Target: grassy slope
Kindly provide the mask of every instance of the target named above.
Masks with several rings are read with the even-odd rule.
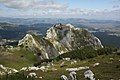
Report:
[[[119,80],[120,78],[120,53],[119,55],[112,53],[114,54],[102,55],[101,55],[97,57],[93,58],[80,61],[81,60],[77,60],[77,63],[75,64],[71,64],[71,61],[67,61],[66,60],[65,65],[66,66],[62,67],[60,65],[63,61],[64,60],[56,61],[52,62],[54,63],[54,68],[58,69],[55,71],[50,70],[47,72],[42,72],[41,70],[37,71],[23,72],[26,74],[30,73],[31,72],[36,72],[39,78],[40,75],[41,76],[44,78],[41,80],[60,80],[60,76],[63,74],[68,76],[69,74],[69,72],[64,69],[68,68],[72,68],[86,66],[91,66],[95,63],[99,62],[100,64],[99,66],[92,68],[94,67],[90,67],[90,71],[91,70],[94,72],[96,79],[105,80],[111,80],[109,79]],[[34,55],[34,53],[23,49],[19,50],[16,50],[9,52],[13,54],[5,55],[1,55],[0,53],[0,64],[4,64],[2,65],[7,66],[13,68],[19,69],[26,66],[30,66],[39,61],[40,61],[40,58]],[[85,80],[83,75],[84,71],[87,71],[85,70],[80,70],[82,71],[77,71],[77,76],[78,80]],[[35,80],[39,80],[41,79],[37,79]],[[102,51],[104,51],[103,48]],[[93,53],[92,51],[91,53]]]
[[[94,72],[96,80],[97,79],[104,80],[108,80],[112,79],[116,80],[120,79],[120,55],[114,54],[110,54],[112,55],[102,55],[98,57],[90,59],[79,61],[81,60],[77,60],[77,63],[75,64],[71,64],[71,61],[69,61],[65,62],[65,65],[67,66],[61,67],[60,68],[60,64],[64,61],[61,61],[63,60],[57,61],[52,62],[54,63],[54,68],[58,69],[55,71],[49,70],[51,71],[45,72],[40,71],[42,70],[36,71],[25,72],[23,73],[27,74],[31,72],[33,72],[37,73],[38,76],[42,76],[44,78],[41,80],[60,80],[60,76],[63,74],[68,76],[69,74],[69,72],[64,69],[68,68],[72,68],[86,66],[91,66],[95,63],[99,62],[100,64],[99,66],[92,68],[94,67],[90,67],[90,71],[91,70]],[[21,51],[15,51],[14,55],[10,55],[6,57],[2,56],[0,58],[0,64],[3,64],[4,66],[8,66],[13,68],[20,69],[21,67],[33,65],[34,62],[39,61],[39,58],[35,56],[34,57],[34,53],[29,51],[23,50],[19,50]],[[81,71],[77,71],[77,76],[78,80],[85,80],[83,75],[84,71],[87,71],[85,70],[79,70]],[[23,56],[25,57],[21,57],[21,55]],[[41,79],[37,79],[35,80],[39,80]],[[112,58],[114,59],[109,59]]]
[[[20,50],[15,50],[11,52],[13,54],[5,55],[1,55],[0,58],[0,64],[4,65],[5,66],[17,69],[19,69],[26,66],[31,66],[35,63],[41,60],[38,56],[34,55],[34,52],[33,52],[26,50],[22,49]]]
[[[112,79],[116,80],[120,79],[120,63],[119,59],[120,61],[120,57],[119,55],[115,55],[114,54],[110,55],[107,55],[109,56],[103,55],[96,58],[86,60],[80,61],[78,60],[77,64],[70,64],[70,61],[66,62],[66,66],[61,68],[60,65],[61,61],[53,63],[55,64],[55,68],[59,69],[56,71],[50,71],[46,72],[38,71],[34,71],[32,72],[36,72],[38,76],[42,76],[44,78],[41,80],[60,80],[60,76],[63,74],[67,75],[68,77],[69,72],[64,70],[69,67],[71,68],[71,67],[75,68],[73,67],[88,66],[92,66],[94,63],[99,62],[100,64],[100,65],[93,68],[94,67],[90,67],[90,71],[91,70],[94,72],[96,80],[98,79],[103,80],[108,80]],[[77,72],[77,76],[78,80],[85,80],[84,77],[83,73],[85,73],[83,72],[87,70],[82,70]],[[113,60],[110,60],[110,58],[113,58]],[[39,78],[38,80],[40,80]]]

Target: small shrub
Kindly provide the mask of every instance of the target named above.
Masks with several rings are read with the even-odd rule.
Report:
[[[120,68],[120,65],[116,65],[116,68]]]
[[[120,55],[120,52],[117,52],[117,55]]]

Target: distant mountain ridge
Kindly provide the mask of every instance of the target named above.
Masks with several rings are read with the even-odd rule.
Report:
[[[45,37],[41,37],[41,38],[35,35],[27,34],[26,35],[22,40],[20,40],[18,45],[22,47],[27,48],[33,51],[37,51],[35,52],[40,56],[42,57],[40,58],[48,59],[53,58],[59,56],[59,55],[76,49],[80,49],[86,47],[90,47],[96,49],[102,48],[103,47],[99,39],[90,33],[86,30],[82,28],[75,28],[73,25],[69,24],[57,24],[53,25],[50,29],[48,29]]]
[[[21,25],[30,24],[31,26],[31,24],[46,23],[53,23],[51,24],[60,23],[66,23],[64,24],[69,23],[71,23],[75,25],[77,23],[87,23],[85,24],[89,23],[87,24],[92,23],[108,23],[117,24],[115,23],[120,24],[120,20],[101,20],[91,19],[77,18],[14,18],[4,17],[0,17],[0,22],[7,22]]]

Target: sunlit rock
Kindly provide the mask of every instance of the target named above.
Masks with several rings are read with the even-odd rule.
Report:
[[[54,58],[64,53],[74,50],[83,48],[88,47],[92,47],[90,48],[96,49],[103,48],[103,45],[102,45],[100,40],[92,34],[85,29],[81,28],[77,28],[70,24],[63,24],[59,23],[61,24],[56,24],[52,26],[52,27],[48,29],[45,37],[40,37],[35,35],[27,34],[26,35],[21,41],[20,39],[18,46],[26,48],[36,52],[37,53],[35,54],[40,53],[39,56],[41,56],[42,59],[49,59]]]
[[[92,66],[95,67],[100,65],[100,63],[96,63]]]
[[[83,67],[81,67],[75,68],[66,68],[66,71],[77,71],[87,69],[89,69],[89,67],[87,66]]]
[[[90,70],[88,70],[84,72],[84,74],[85,78],[91,80],[95,80],[93,72]]]
[[[27,77],[28,79],[30,77],[37,78],[37,74],[35,73],[29,73]]]

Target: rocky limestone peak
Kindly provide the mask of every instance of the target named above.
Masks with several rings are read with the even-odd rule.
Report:
[[[100,40],[92,34],[90,33],[86,30],[82,28],[77,28],[70,24],[62,24],[61,23],[53,25],[50,29],[47,30],[46,36],[41,38],[37,36],[28,34],[21,40],[20,40],[18,45],[24,45],[29,48],[35,51],[37,52],[35,53],[41,53],[42,58],[47,58],[47,59],[56,57],[57,56],[70,51],[77,49],[85,48],[86,47],[90,47],[96,49],[102,48],[103,47]]]
[[[57,56],[58,56],[58,52],[57,51],[51,43],[47,40],[43,38],[41,38],[38,36],[29,34],[25,34],[27,35],[21,40],[19,40],[18,46],[20,46],[20,47],[28,49],[32,51],[37,52],[35,53],[40,55],[38,56],[41,56],[42,59],[46,59],[53,58]]]
[[[75,27],[73,25],[69,24],[64,24],[58,23],[60,24],[55,24],[54,26],[49,29],[48,28],[46,35],[47,33],[46,38],[55,40],[59,40],[63,38],[63,37],[67,35],[67,33],[71,32],[71,30]]]
[[[18,45],[22,45],[23,43],[26,44],[27,44],[28,40],[30,43],[30,41],[35,43],[35,41],[32,35],[30,34],[26,34],[24,38],[21,40],[20,39]]]
[[[59,43],[60,46],[64,47],[66,48],[64,49],[68,49],[64,51],[67,51],[72,50],[78,48],[78,49],[82,47],[85,47],[90,46],[96,49],[102,47],[103,47],[99,39],[90,33],[86,30],[82,28],[75,28],[73,25],[69,24],[57,24],[55,25],[48,30],[46,35],[46,39],[47,39],[56,46],[59,45],[55,43]]]
[[[55,24],[53,27],[60,29],[69,28],[74,28],[74,26],[70,24],[65,24],[57,23],[59,24]]]

